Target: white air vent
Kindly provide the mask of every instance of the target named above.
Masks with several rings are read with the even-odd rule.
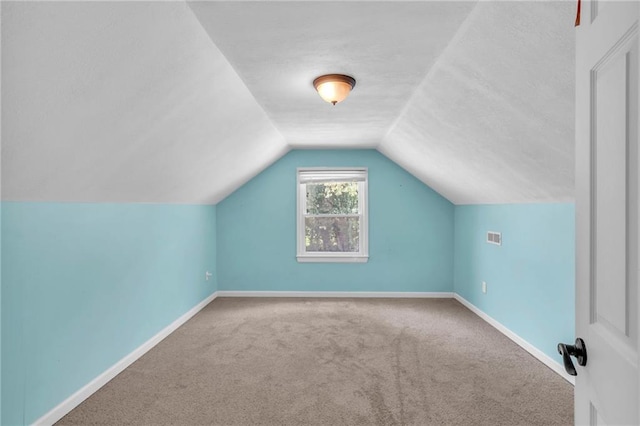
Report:
[[[488,231],[487,234],[487,243],[495,244],[497,245],[501,245],[502,240],[501,235],[501,233],[497,232]]]

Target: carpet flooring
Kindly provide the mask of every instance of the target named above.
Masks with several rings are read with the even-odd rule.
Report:
[[[573,386],[453,299],[275,299],[224,298],[217,299],[62,419],[58,425],[251,425],[566,425],[573,424]]]

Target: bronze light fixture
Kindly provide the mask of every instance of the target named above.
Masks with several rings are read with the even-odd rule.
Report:
[[[313,82],[314,87],[322,98],[326,101],[335,105],[339,102],[343,101],[348,96],[350,92],[355,86],[356,80],[352,77],[340,74],[328,74],[316,78]]]

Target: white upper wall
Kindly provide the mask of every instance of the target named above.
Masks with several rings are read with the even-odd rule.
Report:
[[[186,4],[181,2],[71,2],[17,3],[2,2],[2,200],[35,201],[189,203],[215,203],[281,156],[288,149],[284,140],[227,61],[210,39]]]
[[[456,204],[550,202],[574,201],[574,28],[575,4],[571,2],[479,2],[449,46],[431,70],[380,147],[380,151]]]

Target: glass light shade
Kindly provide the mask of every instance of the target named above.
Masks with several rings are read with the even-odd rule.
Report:
[[[352,89],[355,85],[355,81],[352,77],[341,75],[327,75],[325,76],[321,76],[314,80],[314,86],[320,95],[325,101],[333,104],[333,105],[344,100],[349,94]]]
[[[327,102],[329,102],[335,105],[336,103],[344,100],[349,94],[351,90],[351,86],[347,83],[343,82],[327,82],[318,85],[317,90],[320,96]]]

